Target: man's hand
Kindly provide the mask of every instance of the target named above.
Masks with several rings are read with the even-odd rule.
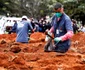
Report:
[[[55,43],[56,42],[60,42],[62,39],[59,37],[55,37],[57,38],[54,38]]]

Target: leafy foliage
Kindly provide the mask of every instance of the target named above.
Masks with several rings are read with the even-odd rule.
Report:
[[[64,9],[65,11],[70,17],[75,19],[84,21],[83,18],[84,16],[85,18],[85,0],[0,0],[0,14],[2,15],[3,14],[7,15],[8,12],[9,15],[7,16],[19,16],[26,15],[30,17],[39,18],[42,16],[49,15],[51,16],[53,13],[53,7],[56,2],[60,2],[64,4]]]

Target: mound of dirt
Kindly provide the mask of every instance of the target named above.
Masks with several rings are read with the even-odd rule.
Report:
[[[29,42],[31,43],[32,42],[36,42],[45,41],[45,34],[38,32],[34,32],[36,33],[31,34]]]
[[[28,44],[21,43],[17,43],[15,42],[16,36],[16,34],[6,34],[0,35],[0,70],[85,70],[85,38],[84,40],[85,36],[85,33],[78,33],[73,36],[71,40],[72,41],[71,46],[69,50],[66,54],[62,56],[57,56],[56,54],[58,53],[54,52],[44,52],[44,47],[46,43],[45,40],[45,35],[44,33],[36,32],[32,34],[31,33],[30,39]]]

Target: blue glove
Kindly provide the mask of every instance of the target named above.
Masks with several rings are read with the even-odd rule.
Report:
[[[59,37],[55,37],[57,38],[54,38],[55,43],[56,42],[60,42],[62,39]]]

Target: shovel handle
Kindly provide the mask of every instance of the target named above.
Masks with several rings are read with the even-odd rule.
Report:
[[[45,31],[46,36],[47,35],[52,39],[54,39],[54,37],[52,37],[49,33],[48,35],[48,31]]]

